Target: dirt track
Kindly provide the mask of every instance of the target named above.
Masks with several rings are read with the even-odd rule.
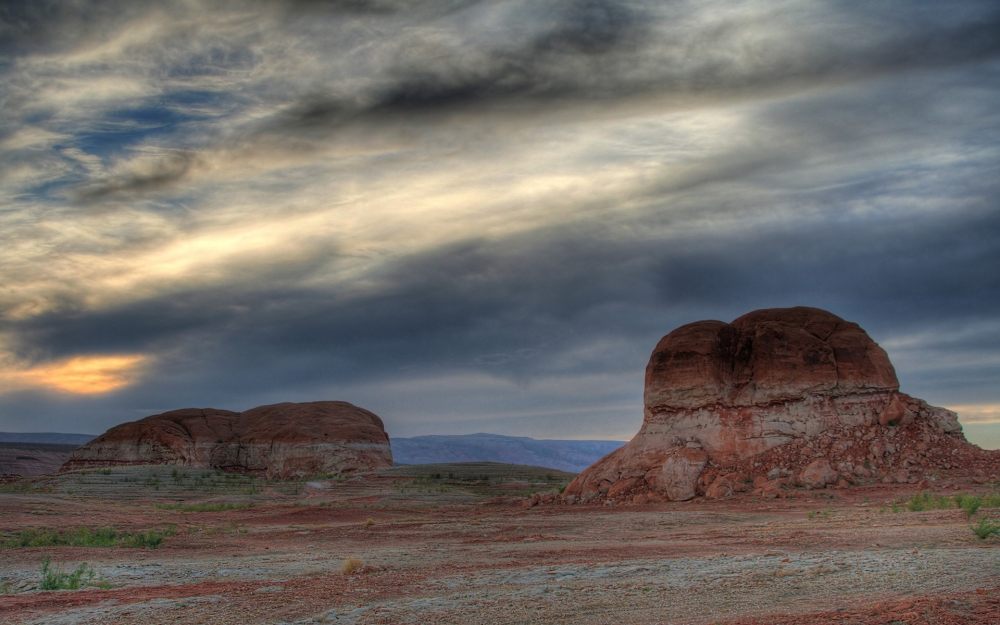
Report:
[[[767,502],[749,498],[619,508],[551,505],[526,508],[451,486],[418,489],[399,477],[365,482],[322,484],[291,495],[265,490],[245,498],[256,502],[251,509],[216,512],[185,512],[155,508],[153,501],[47,493],[0,494],[0,527],[7,532],[29,527],[106,526],[135,529],[175,525],[177,532],[156,549],[68,547],[20,548],[0,551],[0,581],[9,593],[0,597],[0,622],[22,624],[103,623],[110,624],[337,623],[372,624],[439,623],[790,623],[1000,623],[1000,539],[976,539],[962,510],[893,511],[890,504],[913,493],[880,487],[854,491],[799,491],[794,498]],[[66,570],[87,561],[112,588],[41,592],[36,589],[40,561],[47,555]],[[365,564],[354,574],[341,573],[342,562],[353,555]],[[979,514],[999,518],[1000,510],[989,509]]]

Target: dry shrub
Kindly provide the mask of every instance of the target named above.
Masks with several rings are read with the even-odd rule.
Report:
[[[345,575],[350,575],[360,570],[365,565],[361,559],[352,556],[344,560],[341,566],[341,573]]]

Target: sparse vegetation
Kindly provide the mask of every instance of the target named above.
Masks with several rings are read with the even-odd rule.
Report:
[[[904,502],[893,502],[892,507],[893,513],[901,510],[903,505],[908,510],[914,512],[933,510],[962,509],[970,519],[981,508],[995,508],[1000,507],[1000,493],[994,493],[983,495],[959,494],[951,496],[945,495],[937,495],[926,492],[921,492]]]
[[[403,493],[431,494],[448,493],[479,496],[527,496],[533,493],[559,492],[574,478],[572,474],[556,472],[546,468],[487,462],[462,463],[405,466],[393,468],[392,474],[411,479],[397,483],[396,488]]]
[[[354,557],[349,557],[344,560],[341,566],[341,573],[345,575],[350,575],[360,570],[365,565],[361,559]]]
[[[110,527],[90,528],[85,527],[68,530],[56,530],[45,528],[28,529],[6,535],[0,543],[3,548],[19,548],[65,546],[88,547],[107,547],[158,548],[166,537],[174,535],[177,530],[173,527],[162,529],[153,529],[137,532],[123,532]]]
[[[1000,523],[991,520],[986,518],[981,518],[976,525],[972,526],[972,530],[979,539],[984,540],[993,535],[1000,535]]]
[[[958,506],[959,507],[966,512],[967,517],[970,518],[979,510],[983,503],[983,499],[979,496],[967,495],[955,495],[955,501]]]
[[[925,492],[921,492],[911,498],[906,504],[907,509],[912,512],[940,509],[947,509],[955,507],[953,498],[942,495],[935,495]]]
[[[29,480],[20,479],[10,482],[0,483],[0,493],[39,493],[48,492],[52,489],[45,485],[37,484]]]
[[[97,577],[94,569],[84,562],[71,572],[64,572],[61,568],[53,567],[50,558],[45,558],[42,564],[41,573],[41,580],[39,586],[40,590],[75,590],[89,586],[103,588],[110,588],[110,583]]]
[[[245,510],[253,507],[255,503],[249,502],[202,502],[193,504],[177,503],[165,503],[155,504],[156,508],[162,510],[168,510],[184,512],[217,512],[237,510]]]

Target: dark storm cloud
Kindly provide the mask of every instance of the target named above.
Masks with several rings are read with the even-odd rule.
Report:
[[[602,240],[597,229],[540,233],[500,244],[472,241],[385,267],[381,291],[364,297],[338,298],[336,293],[244,287],[187,293],[107,312],[47,317],[15,328],[21,336],[30,337],[32,350],[53,354],[110,349],[143,351],[151,348],[164,354],[149,382],[125,392],[117,401],[159,408],[176,404],[242,406],[271,400],[276,388],[287,395],[304,396],[333,386],[350,395],[352,385],[419,375],[477,370],[525,384],[556,374],[630,373],[638,381],[649,350],[659,336],[679,324],[703,317],[730,319],[757,307],[806,304],[824,307],[864,325],[880,341],[948,319],[944,332],[990,320],[1000,301],[1000,279],[988,270],[969,273],[966,268],[1000,265],[1000,243],[990,234],[1000,231],[1000,206],[946,219],[940,215],[913,220],[904,230],[891,220],[867,222],[861,233],[855,224],[825,220],[793,228],[771,227],[721,238],[708,233],[678,241]],[[992,335],[961,338],[942,352],[926,351],[941,359],[936,377],[920,374],[903,378],[904,390],[954,400],[953,381],[970,396],[971,381],[985,382],[1000,371],[996,365],[947,373],[947,357],[993,354],[999,346],[995,329]],[[611,336],[628,346],[599,352],[598,358],[561,362],[563,355]],[[394,402],[392,395],[370,401]]]
[[[603,90],[599,85],[587,87],[575,83],[581,77],[570,75],[560,76],[555,66],[571,57],[589,58],[590,70],[612,69],[595,59],[617,52],[638,50],[649,32],[643,15],[623,4],[593,0],[547,3],[546,8],[526,10],[525,21],[544,16],[542,23],[552,24],[518,48],[489,50],[487,58],[477,53],[473,62],[463,57],[462,50],[443,48],[429,41],[427,58],[411,58],[411,50],[403,50],[391,69],[395,79],[372,94],[358,94],[361,102],[311,95],[272,121],[268,130],[280,132],[286,129],[314,130],[324,125],[335,126],[382,117],[429,113],[437,114],[521,98],[553,100],[576,96],[585,97],[589,91]],[[614,79],[611,74],[599,77],[601,81]]]
[[[257,383],[247,369],[272,377],[275,385],[367,380],[396,376],[401,369],[452,370],[476,366],[513,379],[545,374],[563,351],[607,335],[639,340],[640,353],[673,326],[708,314],[728,321],[747,310],[772,305],[818,305],[863,323],[877,338],[903,334],[945,317],[954,327],[989,319],[1000,302],[1000,278],[988,268],[1000,265],[1000,204],[981,210],[911,219],[904,230],[894,219],[868,219],[861,232],[856,224],[826,218],[789,228],[778,225],[722,236],[707,232],[675,241],[601,238],[599,226],[537,233],[499,243],[471,241],[406,259],[382,269],[377,294],[339,298],[337,293],[282,289],[272,283],[188,292],[104,312],[49,315],[11,328],[31,342],[22,348],[55,356],[101,350],[142,352],[171,346],[198,353],[206,370],[220,369],[205,381],[211,386],[228,377],[233,392],[252,394]],[[996,352],[999,337],[963,337],[946,347],[965,354]],[[587,362],[559,367],[579,373],[642,366],[642,356],[630,363]],[[529,349],[527,358],[481,358]],[[256,367],[238,366],[226,372],[225,363],[261,363]],[[282,359],[309,363],[282,370]],[[186,389],[194,398],[205,389]]]
[[[463,55],[463,50],[431,46],[432,54],[398,63],[395,81],[354,101],[313,95],[273,120],[274,130],[303,127],[313,130],[325,123],[333,127],[389,116],[426,113],[442,113],[507,103],[575,106],[590,100],[643,97],[676,98],[685,96],[728,97],[745,92],[762,94],[800,83],[810,86],[833,80],[861,79],[889,72],[922,69],[986,60],[1000,55],[1000,7],[984,4],[958,18],[948,11],[923,8],[904,18],[877,11],[851,13],[848,27],[841,26],[842,40],[830,37],[809,48],[799,49],[805,42],[774,32],[745,50],[739,49],[746,23],[735,18],[693,34],[661,24],[659,32],[648,8],[603,2],[557,3],[552,26],[517,48],[499,47],[486,55]],[[853,28],[881,29],[874,39],[849,38]],[[634,67],[643,55],[662,61],[636,71]],[[763,18],[782,20],[777,10]]]
[[[135,15],[148,9],[148,2],[68,2],[60,0],[14,0],[0,5],[0,55],[7,57],[25,56],[37,52],[50,52],[54,50],[67,50],[109,34],[117,27]]]

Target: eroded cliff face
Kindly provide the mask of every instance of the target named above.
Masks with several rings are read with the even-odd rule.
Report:
[[[393,465],[388,436],[380,418],[373,413],[346,402],[325,401],[304,403],[285,403],[259,407],[240,413],[215,409],[181,409],[119,425],[75,451],[61,470],[65,471],[91,467],[128,464],[173,464],[261,475],[271,478],[299,477],[327,473],[338,474],[369,471]]]
[[[822,472],[824,484],[872,479],[917,480],[932,469],[949,469],[959,456],[973,470],[988,470],[996,464],[998,457],[966,443],[955,414],[900,393],[897,377],[887,354],[858,325],[816,308],[799,308],[757,310],[732,322],[704,321],[682,326],[659,340],[646,367],[643,426],[631,442],[581,473],[565,492],[572,499],[681,500],[704,494],[715,496],[754,486],[762,493],[792,482],[817,487],[814,475]],[[831,471],[805,470],[821,459],[830,465]]]

